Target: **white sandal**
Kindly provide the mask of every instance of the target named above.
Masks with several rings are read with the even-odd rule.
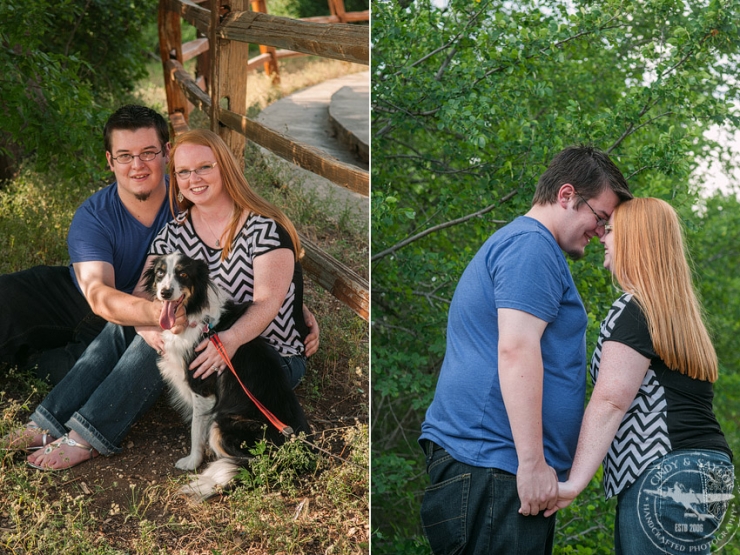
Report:
[[[68,469],[93,459],[97,454],[96,450],[90,445],[84,445],[65,434],[58,440],[46,446],[43,454],[51,454],[54,450],[59,449],[64,445],[88,451],[90,455],[88,459],[84,459],[74,464],[60,468],[54,468],[35,464],[28,461],[29,466],[40,470],[51,471],[59,471]]]
[[[12,432],[0,440],[0,444],[7,446],[0,447],[0,451],[11,451],[15,452],[20,451],[25,451],[29,452],[38,450],[47,447],[54,439],[46,430],[42,430],[35,422],[31,421],[19,432],[19,430]],[[39,446],[28,446],[32,437],[25,436],[28,441],[24,443],[18,441],[24,438],[24,434],[28,430],[36,430],[42,432],[42,444]],[[19,442],[18,446],[11,446],[9,445],[15,442]]]

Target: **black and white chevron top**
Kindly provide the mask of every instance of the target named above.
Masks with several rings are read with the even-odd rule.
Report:
[[[607,498],[617,494],[636,480],[649,466],[651,462],[668,453],[680,449],[713,449],[732,454],[712,410],[713,387],[710,382],[696,380],[668,368],[655,352],[644,313],[631,294],[624,294],[614,302],[601,326],[600,335],[592,359],[590,374],[594,384],[598,377],[602,348],[604,341],[616,341],[626,345],[650,359],[650,366],[636,397],[626,413],[603,462],[604,470],[603,484]]]
[[[287,248],[294,252],[288,232],[272,219],[252,213],[236,236],[228,257],[222,263],[221,258],[222,250],[209,248],[198,236],[193,227],[188,211],[169,223],[156,236],[149,250],[149,255],[161,255],[178,251],[192,258],[204,260],[208,264],[211,278],[237,302],[252,301],[254,285],[253,262],[256,257],[279,248]],[[304,352],[303,337],[307,331],[302,312],[303,298],[303,282],[301,265],[296,261],[292,282],[278,315],[261,334],[282,356],[300,355]]]

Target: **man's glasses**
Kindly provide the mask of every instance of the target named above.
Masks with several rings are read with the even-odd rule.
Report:
[[[583,197],[576,190],[575,193],[588,207],[592,212],[596,218],[597,222],[597,227],[606,227],[608,224],[608,220],[598,215],[597,213]]]
[[[158,151],[144,151],[138,155],[126,154],[122,154],[117,157],[112,157],[113,160],[121,164],[128,164],[132,162],[134,158],[138,157],[142,162],[146,162],[154,160],[158,154],[162,153],[162,150]]]
[[[182,180],[186,180],[190,177],[193,172],[200,176],[209,174],[214,168],[218,164],[214,161],[213,163],[204,165],[194,170],[182,170],[175,172],[176,177]]]

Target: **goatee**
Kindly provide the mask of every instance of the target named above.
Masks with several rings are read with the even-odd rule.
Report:
[[[139,194],[135,194],[135,198],[140,201],[144,202],[148,200],[151,194],[152,193],[137,193]]]

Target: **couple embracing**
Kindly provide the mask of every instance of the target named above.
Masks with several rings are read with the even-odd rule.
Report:
[[[491,235],[469,264],[459,282],[449,309],[446,353],[433,401],[426,414],[420,439],[431,484],[425,491],[421,513],[425,533],[435,554],[549,554],[554,546],[556,512],[568,505],[585,489],[603,461],[605,496],[618,498],[614,537],[616,554],[708,553],[733,493],[732,453],[712,410],[713,384],[718,376],[718,363],[692,282],[678,215],[668,203],[654,198],[634,198],[623,175],[606,154],[590,147],[570,147],[556,155],[538,182],[530,211]],[[604,245],[604,264],[622,292],[603,320],[589,369],[594,389],[585,411],[587,314],[565,258],[580,259],[593,236]]]

